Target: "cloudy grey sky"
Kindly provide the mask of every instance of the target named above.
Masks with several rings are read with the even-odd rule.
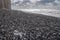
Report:
[[[50,3],[54,5],[59,5],[60,1],[60,0],[31,0],[32,2],[36,2],[37,1],[41,4],[49,4]]]
[[[60,7],[60,0],[29,0],[32,3],[37,5],[44,5],[44,6],[47,5],[47,6],[56,6],[58,8]],[[18,3],[20,5],[17,1],[23,2],[23,1],[28,1],[28,0],[10,0],[13,1],[12,3],[15,3],[15,4]],[[16,2],[16,3],[15,3]],[[32,5],[31,6],[32,6]]]
[[[59,5],[60,4],[60,0],[29,0],[30,2],[35,3],[38,1],[38,3],[43,4],[48,4]],[[17,1],[21,1],[21,2],[26,0],[11,0],[15,2]]]

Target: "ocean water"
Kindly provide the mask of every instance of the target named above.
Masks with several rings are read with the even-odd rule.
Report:
[[[60,9],[59,11],[56,7],[50,6],[41,6],[35,7],[37,6],[33,4],[36,2],[32,3],[25,4],[23,5],[22,1],[23,3],[23,0],[11,0],[11,4],[12,10],[16,10],[26,12],[38,14],[41,14],[49,16],[60,17]],[[21,3],[22,3],[22,4],[21,4]]]
[[[49,16],[58,17],[60,17],[60,10],[54,9],[12,9],[15,10],[26,12],[36,14],[41,14]]]

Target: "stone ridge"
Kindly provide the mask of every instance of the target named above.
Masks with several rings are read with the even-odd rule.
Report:
[[[60,40],[60,18],[52,17],[38,14],[33,14],[25,13],[21,11],[20,12],[18,11],[10,10],[0,9],[0,40]]]

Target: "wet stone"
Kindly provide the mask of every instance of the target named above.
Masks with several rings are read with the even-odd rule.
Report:
[[[48,16],[43,15],[39,14],[31,14],[20,11],[21,12],[17,11],[11,10],[0,9],[0,40],[60,40],[60,24],[59,26],[60,22],[60,18],[59,18]]]

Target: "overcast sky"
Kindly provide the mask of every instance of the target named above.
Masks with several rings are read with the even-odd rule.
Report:
[[[50,3],[55,5],[56,3],[58,5],[60,2],[60,0],[31,0],[29,1],[34,2],[38,1],[42,4],[49,4]]]
[[[45,6],[45,5],[49,5],[49,6],[56,6],[57,8],[60,8],[60,0],[29,0],[30,2],[35,3],[38,1],[38,3]],[[26,0],[10,0],[14,2],[16,2],[16,1],[21,1],[22,2]],[[28,0],[27,1],[28,1]]]
[[[60,3],[60,0],[30,0],[30,2],[34,3],[38,1],[42,4],[46,4],[50,3],[55,4],[53,3],[58,4]],[[18,1],[24,1],[22,0],[11,0],[15,2]]]

